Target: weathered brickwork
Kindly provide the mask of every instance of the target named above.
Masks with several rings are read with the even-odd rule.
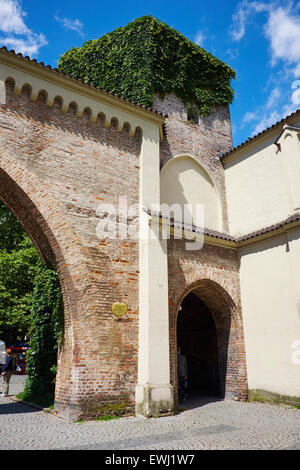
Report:
[[[58,359],[58,372],[56,388],[56,409],[65,417],[76,418],[82,414],[91,413],[91,406],[103,408],[106,403],[123,403],[126,410],[134,406],[138,364],[139,279],[139,240],[100,238],[96,231],[102,216],[96,211],[100,204],[112,204],[117,210],[121,197],[126,196],[128,206],[139,203],[139,181],[141,142],[140,136],[129,137],[125,127],[121,133],[116,131],[113,120],[110,129],[105,128],[100,120],[92,124],[84,114],[80,119],[76,117],[71,105],[67,113],[62,113],[59,98],[51,108],[45,104],[45,96],[41,92],[36,102],[31,101],[24,86],[21,96],[13,94],[8,81],[6,103],[0,106],[0,197],[22,223],[43,259],[49,262],[58,270],[64,299],[65,317],[65,337]],[[192,290],[207,305],[215,321],[218,342],[220,381],[225,396],[245,397],[247,388],[242,316],[240,302],[238,265],[235,251],[206,244],[201,251],[186,251],[183,240],[169,240],[168,245],[169,279],[169,303],[171,380],[176,394],[176,325],[178,310],[183,298]],[[158,111],[171,114],[166,120],[165,133],[161,146],[161,168],[173,155],[192,154],[210,173],[220,193],[223,211],[223,226],[227,228],[226,202],[223,168],[217,156],[232,147],[229,108],[220,108],[212,115],[195,124],[188,122],[186,112],[180,100],[170,94],[163,103],[156,97],[155,106]],[[129,311],[123,318],[112,316],[111,305],[119,301],[126,302]]]
[[[99,239],[95,232],[100,219],[95,212],[100,203],[109,203],[118,207],[119,197],[127,195],[129,205],[138,203],[138,184],[140,141],[139,136],[130,137],[125,133],[103,128],[100,122],[92,123],[83,118],[77,119],[71,111],[64,115],[59,108],[59,102],[52,108],[45,106],[42,94],[36,103],[31,102],[25,93],[20,96],[11,94],[8,87],[6,104],[0,107],[0,127],[1,173],[0,196],[21,221],[34,242],[41,255],[58,269],[64,298],[65,314],[65,341],[59,356],[56,392],[56,405],[58,409],[68,409],[68,404],[77,405],[83,397],[95,396],[102,400],[118,400],[121,395],[127,403],[134,404],[134,391],[137,379],[138,319],[138,245],[136,241]],[[128,305],[128,314],[121,319],[116,319],[111,312],[111,304],[116,301],[125,301]]]
[[[215,323],[217,334],[220,391],[223,397],[243,399],[247,396],[246,359],[245,355],[243,324],[240,297],[239,277],[237,256],[235,250],[208,245],[197,251],[186,251],[185,246],[185,240],[169,239],[168,245],[169,293],[169,307],[171,382],[177,395],[177,342],[176,331],[178,311],[183,299],[191,292],[197,295],[209,309]]]
[[[177,341],[176,332],[178,311],[182,301],[189,292],[193,292],[207,305],[214,320],[217,332],[219,377],[220,391],[222,396],[243,399],[247,397],[247,380],[243,325],[240,297],[239,271],[236,251],[206,244],[200,251],[189,251],[185,249],[185,241],[171,239],[168,243],[170,348],[171,380],[177,398]],[[229,107],[220,107],[210,115],[199,119],[197,124],[187,121],[188,117],[187,112],[181,101],[174,95],[168,95],[163,102],[156,96],[155,101],[155,106],[157,110],[168,114],[165,127],[165,136],[161,146],[161,168],[174,156],[190,154],[207,169],[218,189],[222,205],[224,230],[228,230],[228,225],[225,186],[224,179],[224,170],[218,156],[232,147],[232,139]]]
[[[177,155],[191,155],[202,164],[209,173],[217,187],[221,200],[223,216],[223,225],[225,230],[228,230],[228,225],[224,173],[224,169],[218,156],[232,148],[232,138],[229,106],[217,108],[211,115],[199,118],[199,123],[195,124],[187,121],[187,112],[180,99],[173,95],[168,95],[162,102],[157,96],[154,101],[154,107],[160,112],[164,112],[170,116],[166,119],[165,128],[166,134],[161,146],[161,169],[173,157]]]

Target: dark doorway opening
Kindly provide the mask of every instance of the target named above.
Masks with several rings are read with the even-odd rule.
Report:
[[[177,344],[181,349],[181,353],[185,355],[187,362],[188,377],[187,381],[188,385],[187,390],[187,403],[196,400],[201,400],[209,401],[220,397],[218,355],[217,336],[215,323],[209,310],[203,301],[194,293],[190,293],[183,300],[178,314],[177,325]]]

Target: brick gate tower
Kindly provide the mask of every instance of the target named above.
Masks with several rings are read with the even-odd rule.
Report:
[[[177,317],[189,295],[193,294],[209,311],[215,325],[217,346],[216,371],[219,390],[224,396],[242,398],[247,395],[246,367],[240,295],[238,257],[234,238],[229,233],[224,171],[219,156],[232,148],[231,128],[228,104],[215,104],[205,116],[187,106],[179,90],[154,94],[152,108],[139,104],[61,71],[2,48],[0,52],[0,197],[22,223],[43,259],[57,269],[61,283],[65,314],[64,340],[59,352],[55,402],[55,409],[61,416],[70,419],[96,414],[115,406],[124,407],[146,416],[154,416],[173,412],[177,402],[177,343],[187,337],[178,328]],[[192,212],[189,226],[171,216],[162,218],[161,205],[182,207],[203,205],[205,209],[203,223]],[[193,247],[194,235],[200,230],[202,238],[201,250]],[[163,238],[163,224],[170,232],[169,239]],[[198,343],[200,336],[190,341]],[[106,217],[111,207],[110,219]]]

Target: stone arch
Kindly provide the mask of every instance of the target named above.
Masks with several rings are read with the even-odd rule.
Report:
[[[40,102],[42,104],[46,104],[48,99],[48,93],[45,89],[41,89],[41,91],[40,89],[37,95],[37,102]]]
[[[60,95],[56,95],[53,101],[53,106],[59,108],[57,109],[61,109],[63,105],[63,99]]]
[[[5,81],[5,88],[12,93],[13,93],[16,85],[15,82],[14,78],[13,78],[9,76]]]
[[[171,335],[170,340],[171,372],[171,382],[175,391],[175,397],[177,400],[177,336],[174,341],[178,316],[182,302],[191,293],[195,294],[205,305],[208,309],[213,319],[215,325],[217,338],[218,364],[218,375],[220,398],[231,398],[244,399],[247,395],[247,382],[245,362],[245,355],[243,329],[240,312],[240,308],[235,302],[229,292],[217,282],[208,278],[204,278],[196,281],[187,286],[177,297],[176,301],[171,308],[170,317],[170,329]]]
[[[199,226],[203,225],[201,215],[196,212],[196,204],[204,204],[204,224],[205,228],[217,231],[222,231],[223,227],[222,220],[222,207],[220,195],[217,186],[207,169],[192,156],[188,154],[180,154],[169,160],[161,170],[160,180],[161,204],[166,204],[170,206],[174,204],[179,204],[183,210],[184,205],[189,204],[193,204],[192,219],[194,225]]]
[[[74,327],[78,314],[80,302],[80,292],[85,288],[78,276],[74,276],[73,271],[74,260],[78,263],[85,264],[80,254],[78,241],[65,219],[64,212],[56,198],[51,193],[51,189],[45,182],[41,183],[38,178],[17,162],[4,151],[0,149],[0,198],[20,222],[34,244],[43,261],[51,265],[58,273],[61,285],[64,305],[64,317],[65,328],[64,341],[58,355],[58,370],[55,399],[61,411],[76,397],[76,381],[73,376],[74,372],[73,361],[74,354],[73,349],[76,342],[77,333]]]
[[[22,94],[23,94],[28,97],[30,97],[32,93],[32,88],[30,84],[26,83],[22,86],[21,93]]]
[[[78,106],[76,102],[73,101],[69,103],[67,112],[69,112],[69,113],[74,115],[75,116],[77,112],[78,108]]]
[[[86,120],[90,120],[92,115],[92,111],[91,111],[90,107],[86,107],[83,109],[82,118]]]

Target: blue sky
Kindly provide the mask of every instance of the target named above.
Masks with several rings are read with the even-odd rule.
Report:
[[[35,0],[0,0],[0,44],[55,67],[61,54],[72,47],[80,46],[87,40],[97,38],[119,26],[123,26],[138,17],[149,14],[165,22],[227,63],[236,71],[237,77],[232,83],[235,93],[235,99],[230,109],[232,122],[234,147],[300,107],[300,0],[262,1],[230,1],[213,0],[208,1],[175,0],[171,3],[163,0],[141,1],[133,0],[107,2],[75,0],[53,1],[45,3]]]

